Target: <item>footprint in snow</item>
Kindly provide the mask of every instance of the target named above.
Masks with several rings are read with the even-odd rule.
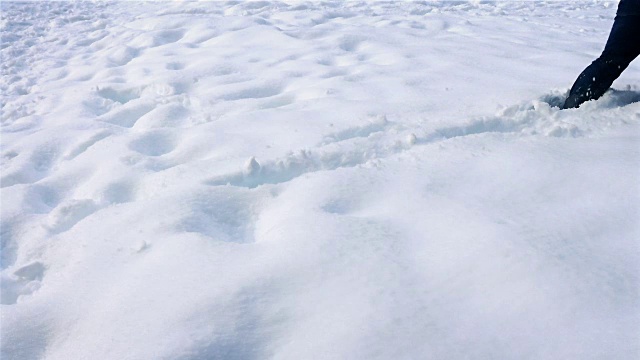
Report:
[[[115,67],[126,65],[134,59],[139,56],[140,52],[138,49],[132,47],[126,46],[120,46],[115,49],[111,51],[107,58],[110,62],[110,66]]]
[[[88,149],[96,144],[102,140],[112,135],[110,131],[99,131],[85,140],[80,142],[69,150],[63,157],[67,160],[71,160],[82,154],[88,150]]]
[[[108,86],[109,87],[100,87],[96,88],[97,94],[101,97],[121,104],[125,104],[132,100],[138,99],[140,96],[140,88],[120,88]]]
[[[129,44],[137,48],[151,48],[165,45],[177,42],[184,37],[185,31],[181,29],[167,29],[163,30],[159,30],[152,32],[146,32],[138,36],[132,40]]]
[[[50,232],[56,234],[64,232],[74,227],[78,223],[101,208],[94,200],[88,199],[75,199],[66,201],[59,205],[49,214],[47,223],[45,226]]]
[[[180,62],[170,62],[166,64],[165,67],[168,70],[181,70],[185,68],[185,64]]]
[[[132,128],[141,117],[153,110],[157,105],[150,101],[132,101],[116,108],[101,116],[99,116],[97,120],[127,128]]]
[[[241,189],[233,191],[213,189],[185,200],[184,213],[176,226],[176,230],[183,232],[197,233],[217,241],[239,243],[250,243],[255,241],[253,231],[254,224],[257,216],[260,203],[256,197],[255,193]]]
[[[17,155],[12,158],[12,165],[18,169],[12,170],[5,170],[0,180],[0,187],[2,188],[20,184],[30,184],[42,179],[47,176],[55,164],[59,154],[58,147],[53,145],[44,145],[39,147],[27,158],[23,158]]]
[[[33,262],[18,269],[7,275],[3,274],[0,284],[1,288],[0,295],[1,300],[0,303],[4,305],[12,305],[17,303],[19,298],[21,297],[30,295],[40,288],[42,280],[44,276],[46,268],[41,262]]]
[[[134,151],[143,155],[155,157],[164,155],[174,150],[177,143],[175,136],[172,132],[161,130],[157,130],[153,131],[150,131],[140,136],[129,143],[129,148]]]

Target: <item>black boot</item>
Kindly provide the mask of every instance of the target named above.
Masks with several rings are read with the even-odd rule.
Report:
[[[604,50],[601,56],[597,59],[582,72],[572,87],[563,107],[565,109],[578,107],[586,101],[598,99],[609,89],[612,84],[628,66],[640,53],[640,0],[623,0],[620,4],[616,18]]]

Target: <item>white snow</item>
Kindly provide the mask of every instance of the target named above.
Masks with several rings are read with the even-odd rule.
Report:
[[[26,2],[2,2],[1,225],[2,359],[637,359],[640,355],[640,165],[640,67],[634,62],[603,98],[572,110],[557,109],[574,79],[601,51],[615,15],[616,1],[458,2]]]

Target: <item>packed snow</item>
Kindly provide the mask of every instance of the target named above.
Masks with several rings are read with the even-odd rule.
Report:
[[[318,2],[0,2],[2,39],[1,238],[2,359],[630,359],[640,359],[640,63],[634,62],[603,98],[568,111],[558,109],[576,76],[601,52],[615,15],[616,1]]]

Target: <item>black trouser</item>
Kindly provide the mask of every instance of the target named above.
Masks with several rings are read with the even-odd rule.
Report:
[[[640,0],[622,0],[619,6],[617,15],[604,50],[601,56],[590,65],[581,73],[572,87],[563,108],[576,108],[586,101],[597,99],[603,95],[634,59],[640,55]]]

